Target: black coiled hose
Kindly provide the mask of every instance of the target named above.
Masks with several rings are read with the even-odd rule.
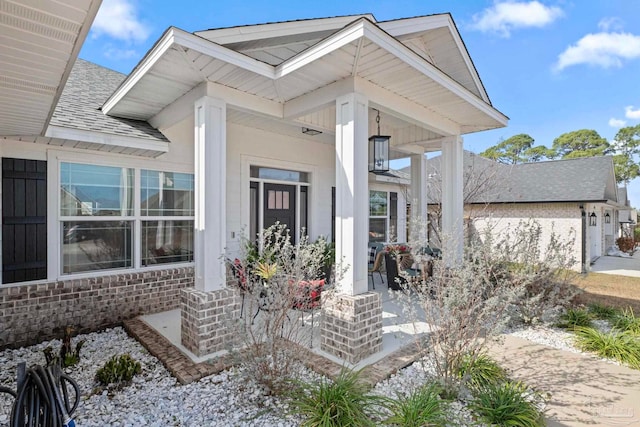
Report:
[[[26,371],[16,393],[4,387],[0,388],[0,392],[9,394],[16,398],[11,412],[10,427],[75,427],[75,423],[71,416],[79,404],[80,392],[77,383],[61,371],[58,366],[44,368],[40,366],[34,366]],[[71,405],[68,386],[72,388],[76,398]]]

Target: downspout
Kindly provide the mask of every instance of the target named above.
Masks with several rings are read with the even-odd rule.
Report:
[[[581,246],[581,274],[587,274],[586,261],[586,229],[587,231],[586,222],[586,211],[582,203],[579,207],[581,211],[581,229],[582,233]]]

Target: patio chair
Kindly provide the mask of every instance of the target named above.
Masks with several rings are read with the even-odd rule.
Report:
[[[311,348],[312,346],[313,338],[314,316],[315,310],[321,306],[321,294],[325,286],[325,279],[318,279],[320,280],[302,281],[298,284],[299,287],[293,305],[292,309],[300,310],[301,314],[301,325],[305,327],[304,318],[304,311],[311,311]]]
[[[244,309],[245,299],[245,295],[248,290],[247,274],[243,265],[241,261],[237,258],[232,261],[228,258],[226,264],[231,272],[231,276],[235,279],[233,281],[235,285],[239,290],[242,298],[241,303],[241,307],[240,318],[242,318]]]
[[[372,280],[373,289],[375,289],[375,284],[374,273],[377,272],[380,277],[382,282],[384,283],[383,277],[381,273],[382,261],[384,256],[384,252],[383,250],[384,246],[382,243],[374,242],[370,242],[368,246],[368,275]]]

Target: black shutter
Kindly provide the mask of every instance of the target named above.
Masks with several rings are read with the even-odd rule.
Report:
[[[3,283],[11,283],[43,279],[47,278],[47,166],[46,161],[2,158],[2,239]]]

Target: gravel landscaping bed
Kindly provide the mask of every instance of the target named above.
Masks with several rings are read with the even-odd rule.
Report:
[[[74,416],[79,426],[258,426],[281,427],[298,426],[301,419],[287,414],[289,406],[282,398],[265,395],[260,387],[246,379],[241,368],[237,368],[204,378],[188,385],[180,385],[154,356],[150,354],[120,327],[101,332],[78,336],[73,339],[73,346],[80,339],[86,340],[79,364],[66,372],[79,384],[82,394],[81,402]],[[128,353],[142,365],[142,374],[136,377],[131,385],[115,392],[100,389],[94,379],[95,373],[111,356]],[[42,350],[49,346],[59,350],[60,340],[54,340],[29,347],[0,351],[0,384],[15,389],[16,364],[23,361],[29,366],[36,364],[45,365],[45,360]],[[415,363],[375,386],[373,392],[384,396],[395,397],[397,393],[405,393],[418,387],[433,376],[433,369],[424,363]],[[482,426],[473,422],[471,413],[458,401],[448,406],[450,426]],[[8,425],[10,400],[0,398],[0,426]],[[320,378],[317,373],[301,367],[299,372],[301,380],[310,381]]]

